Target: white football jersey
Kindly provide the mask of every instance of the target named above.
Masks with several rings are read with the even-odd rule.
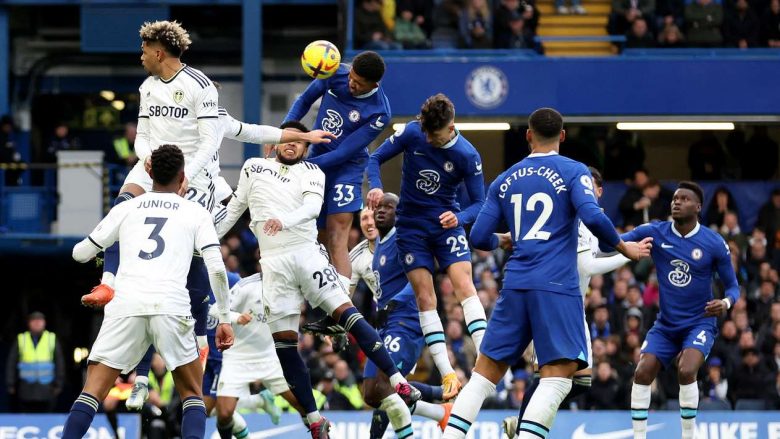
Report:
[[[323,197],[325,176],[317,165],[303,161],[291,166],[285,165],[275,159],[252,158],[246,161],[241,171],[237,189],[228,209],[242,212],[248,208],[251,216],[250,227],[258,238],[260,252],[273,251],[309,243],[313,244],[317,242],[317,234],[316,217],[306,221],[298,225],[283,229],[274,236],[270,236],[263,232],[263,227],[267,219],[277,218],[282,214],[294,211],[303,205],[304,194],[313,193]]]
[[[201,251],[212,246],[220,247],[210,214],[199,204],[186,200],[174,193],[149,192],[115,206],[88,237],[98,248],[107,248],[118,240],[120,244],[120,262],[114,286],[115,298],[105,306],[105,318],[140,315],[165,314],[184,316],[190,315],[190,298],[186,286],[193,250]]]
[[[362,278],[375,297],[378,290],[378,285],[375,274],[372,268],[372,263],[374,255],[370,245],[369,240],[365,239],[358,244],[350,251],[349,255],[352,271],[352,275],[350,283],[350,291],[354,289]]]
[[[258,273],[242,279],[230,290],[230,297],[231,311],[242,314],[246,313],[252,315],[252,320],[245,325],[233,324],[234,336],[234,345],[223,353],[223,361],[232,361],[236,360],[250,362],[258,362],[271,359],[277,361],[274,342],[268,325],[263,321],[265,314],[262,296],[262,275]]]
[[[152,151],[164,144],[172,144],[178,146],[183,152],[187,166],[194,161],[201,146],[201,135],[215,136],[215,133],[202,133],[199,127],[199,120],[213,119],[216,124],[218,117],[218,93],[211,81],[201,71],[185,65],[172,78],[166,81],[157,76],[149,76],[139,88],[140,100],[139,118],[147,118],[149,122],[149,146]],[[210,138],[209,145],[208,159],[202,162],[203,170],[195,176],[191,176],[188,168],[188,176],[193,182],[202,181],[206,166],[219,145],[215,138]]]
[[[591,252],[593,258],[596,258],[599,252],[599,241],[585,225],[582,221],[579,221],[578,232],[578,239],[577,252],[578,254],[585,251]],[[581,294],[585,297],[589,287],[591,276],[585,274],[583,270],[579,270],[579,283]]]

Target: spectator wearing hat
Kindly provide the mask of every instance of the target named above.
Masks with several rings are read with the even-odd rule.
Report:
[[[723,401],[728,401],[728,396],[729,384],[724,375],[722,360],[718,357],[711,357],[707,362],[707,375],[701,387],[701,395],[702,399],[708,399],[712,401],[720,400]]]
[[[15,397],[18,411],[28,413],[46,413],[54,410],[56,399],[62,389],[64,378],[64,358],[59,341],[54,333],[46,330],[46,320],[44,314],[36,311],[28,315],[28,331],[18,334],[9,352],[6,373],[6,384],[9,394]]]

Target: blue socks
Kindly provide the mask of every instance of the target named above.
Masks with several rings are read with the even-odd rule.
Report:
[[[298,345],[297,340],[286,340],[282,341],[275,341],[275,346],[277,355],[282,367],[284,376],[292,392],[305,410],[306,414],[313,413],[318,411],[312,391],[309,371],[298,352]]]
[[[152,358],[155,352],[155,349],[153,345],[150,345],[146,353],[142,359],[139,363],[136,368],[136,376],[141,377],[148,377],[150,371]]]
[[[384,411],[378,409],[373,412],[372,416],[372,420],[370,430],[370,439],[382,439],[387,428],[390,422],[387,413]]]
[[[61,439],[80,439],[84,437],[88,430],[99,406],[99,403],[95,397],[89,394],[82,392],[73,405],[64,426]]]
[[[361,349],[372,362],[389,377],[399,372],[388,353],[374,328],[366,322],[363,317],[353,305],[343,312],[339,319],[339,324],[344,327],[346,331],[353,335],[356,339]]]
[[[232,435],[233,423],[232,418],[229,423],[226,425],[224,425],[217,423],[217,428],[220,439],[232,439]]]
[[[182,404],[182,420],[181,435],[182,439],[204,439],[205,434],[206,414],[205,405],[201,397],[192,397],[185,398]]]
[[[116,275],[118,270],[119,262],[119,242],[115,242],[114,244],[104,250],[104,262],[103,271]],[[133,199],[134,195],[128,192],[123,192],[114,200],[113,207],[125,201]]]
[[[441,401],[443,398],[443,389],[439,386],[433,386],[419,382],[410,382],[410,384],[421,392],[422,396],[421,400],[425,402],[431,403],[435,401]]]

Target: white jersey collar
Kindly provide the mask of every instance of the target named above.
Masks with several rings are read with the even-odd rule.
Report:
[[[696,226],[687,234],[683,237],[678,230],[676,228],[673,221],[671,223],[671,228],[673,233],[679,237],[684,238],[689,238],[693,236],[699,231],[700,227],[700,223],[697,222]]]
[[[458,130],[455,131],[455,135],[449,142],[438,148],[443,149],[448,149],[455,145],[455,144],[458,140],[460,135]]]
[[[164,83],[167,84],[174,80],[187,66],[187,64],[183,63],[182,62],[182,67],[178,70],[177,70],[175,74],[170,78],[166,80],[159,76],[158,77],[159,80]]]
[[[532,153],[527,156],[528,157],[542,157],[556,155],[559,153],[553,150],[547,153]]]
[[[379,86],[377,86],[370,91],[364,94],[355,96],[353,96],[357,99],[364,99],[369,97],[375,94],[379,90]]]
[[[382,237],[382,239],[378,242],[381,244],[385,243],[387,240],[395,234],[396,230],[395,225],[387,234],[386,236]]]

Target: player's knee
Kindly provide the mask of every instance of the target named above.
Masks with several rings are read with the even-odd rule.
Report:
[[[217,414],[217,421],[219,424],[226,425],[232,420],[233,411],[228,407],[224,405],[217,404],[216,410]]]
[[[133,193],[129,192],[121,192],[115,199],[113,203],[113,206],[115,206],[122,203],[123,202],[128,201],[134,198],[135,196]]]
[[[378,396],[374,383],[369,384],[368,381],[365,381],[363,389],[363,394],[364,402],[369,406],[373,408],[378,408],[381,403],[381,400]]]
[[[694,366],[689,364],[681,363],[678,368],[678,379],[680,384],[689,384],[696,381],[696,377],[699,369]]]
[[[649,367],[644,367],[640,364],[635,371],[634,380],[635,383],[643,385],[650,385],[655,378],[652,372]]]

